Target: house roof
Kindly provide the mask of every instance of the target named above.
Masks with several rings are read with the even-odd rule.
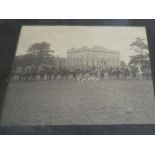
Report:
[[[109,49],[99,46],[95,46],[91,48],[89,48],[85,46],[84,46],[80,48],[71,48],[69,51],[68,49],[68,53],[77,53],[86,51],[91,52],[97,52],[102,53],[100,52],[104,53],[108,53],[119,54],[121,54],[117,51]]]

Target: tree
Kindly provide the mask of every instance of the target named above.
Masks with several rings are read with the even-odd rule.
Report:
[[[123,61],[121,61],[120,64],[121,67],[126,67],[126,63]]]
[[[53,54],[54,52],[54,51],[50,49],[50,44],[45,42],[40,42],[42,43],[35,43],[30,46],[27,51],[27,53],[34,55],[32,56],[37,56],[41,58],[48,57],[50,57],[52,52]]]
[[[143,70],[143,62],[144,54],[144,50],[148,50],[148,45],[145,43],[144,42],[145,39],[143,39],[139,37],[138,38],[137,36],[136,41],[135,41],[130,44],[130,48],[131,47],[139,54],[134,56],[136,57],[133,57],[133,59],[139,59],[140,56],[141,65],[142,72]]]
[[[40,63],[53,64],[54,60],[54,56],[50,53],[54,53],[54,51],[50,49],[50,44],[46,42],[41,42],[39,43],[35,43],[30,46],[27,51],[27,54],[25,55],[23,60],[24,60],[29,64],[33,63],[37,65],[38,65],[42,64]]]
[[[141,56],[139,53],[138,55],[130,56],[131,60],[130,58],[129,66],[131,65],[138,66],[136,65],[141,64]],[[143,54],[143,69],[147,68],[148,66],[150,69],[150,63],[149,54],[147,53],[148,54]]]

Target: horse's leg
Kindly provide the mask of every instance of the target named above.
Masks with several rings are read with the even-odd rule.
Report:
[[[53,77],[54,80],[56,80],[56,72]]]
[[[49,80],[51,80],[51,74],[49,74]]]
[[[44,80],[44,74],[42,72],[42,80]]]
[[[34,76],[34,80],[36,81],[36,73]]]
[[[35,76],[33,73],[32,80],[35,81],[35,79],[36,81]]]

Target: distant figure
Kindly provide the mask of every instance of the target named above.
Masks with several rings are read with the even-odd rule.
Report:
[[[143,79],[143,73],[141,68],[139,66],[138,68],[138,73],[137,71],[138,77],[138,79],[141,80]]]
[[[103,68],[100,72],[100,75],[101,79],[104,79],[105,70],[104,72]]]

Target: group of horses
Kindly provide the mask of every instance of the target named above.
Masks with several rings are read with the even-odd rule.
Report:
[[[148,68],[143,69],[143,71],[138,67],[118,67],[114,68],[116,67],[112,68],[113,67],[109,68],[106,70],[101,70],[100,74],[102,79],[104,78],[106,73],[108,74],[108,79],[120,80],[124,80],[122,79],[126,80],[128,79],[141,80],[145,79],[147,80],[151,79],[151,70],[152,69]]]
[[[135,79],[133,80],[140,79],[140,80],[144,79],[148,80],[151,79],[151,73],[150,69],[147,69],[143,70],[143,72],[139,69],[135,67],[131,68],[127,67],[112,67],[104,69],[97,70],[95,67],[90,67],[86,69],[82,68],[82,69],[71,67],[64,67],[66,66],[56,67],[48,65],[42,65],[38,66],[34,65],[29,65],[27,66],[17,66],[12,72],[12,76],[10,77],[14,80],[25,81],[47,80],[77,80],[81,81],[88,80],[86,81],[93,80],[93,81],[98,80],[108,79],[115,80],[120,80]]]

